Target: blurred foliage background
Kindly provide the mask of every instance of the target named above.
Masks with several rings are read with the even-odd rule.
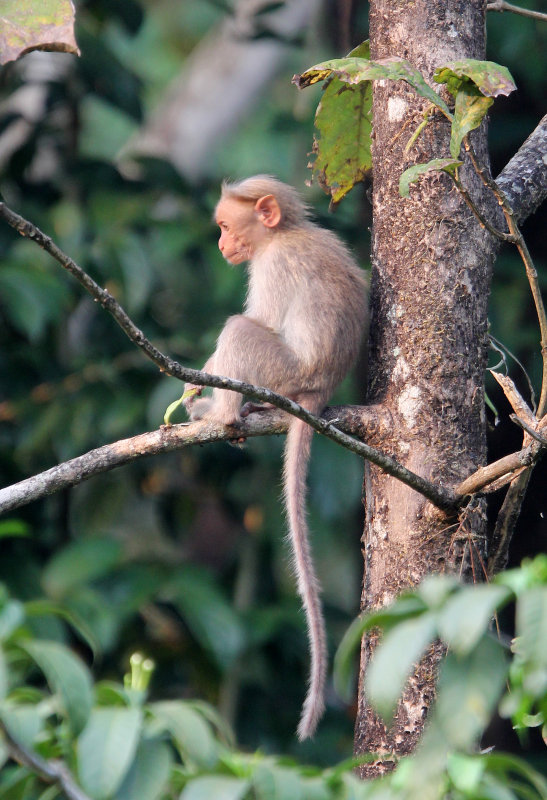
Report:
[[[186,365],[200,367],[212,349],[223,319],[242,305],[245,276],[221,260],[211,219],[221,179],[269,171],[303,189],[320,90],[300,93],[289,83],[292,75],[327,57],[341,55],[367,37],[367,3],[358,3],[348,18],[345,2],[324,2],[303,31],[276,43],[282,50],[275,72],[190,176],[154,150],[135,156],[133,145],[174,82],[185,82],[196,48],[231,16],[231,7],[217,0],[122,0],[77,2],[79,57],[37,52],[5,67],[0,75],[0,191],[7,204],[39,226],[116,298],[157,346]],[[139,649],[158,663],[151,694],[158,698],[202,697],[218,705],[244,746],[299,752],[300,757],[331,763],[352,752],[353,712],[330,693],[328,713],[314,742],[298,745],[293,735],[305,689],[308,659],[304,622],[288,562],[280,500],[280,440],[251,441],[243,451],[221,444],[142,461],[20,510],[0,522],[0,579],[22,600],[47,596],[84,621],[95,646],[94,673],[102,678],[124,674],[130,654]],[[181,384],[160,374],[125,338],[114,323],[47,255],[3,225],[0,232],[0,479],[4,486],[103,444],[157,427],[169,402],[181,394]],[[331,650],[358,611],[360,590],[361,466],[357,458],[328,442],[316,440],[311,462],[309,506],[315,557],[322,583]],[[547,88],[547,25],[508,14],[489,14],[489,58],[510,67],[519,92],[494,104],[490,125],[493,172],[498,172],[538,122]],[[521,262],[509,248],[497,260],[491,308],[492,333],[520,358],[537,387],[540,370],[539,333]],[[328,200],[315,186],[307,194],[322,222],[338,230],[368,265],[370,211],[364,187],[357,187],[334,215],[328,215]],[[537,469],[513,549],[513,560],[546,549],[545,469]],[[521,438],[494,386],[488,388],[503,420],[491,429],[491,457],[519,448]],[[545,288],[547,278],[544,211],[525,223],[528,242]],[[364,369],[358,367],[333,402],[363,402],[365,387]],[[53,617],[33,621],[41,634],[62,640],[68,633]],[[249,34],[249,43],[276,38],[266,24]],[[72,642],[89,663],[93,655],[84,642]],[[522,375],[513,364],[510,371],[525,390]]]

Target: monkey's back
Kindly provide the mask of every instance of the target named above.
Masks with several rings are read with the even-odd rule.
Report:
[[[278,332],[302,362],[306,374],[313,385],[309,389],[319,389],[328,395],[345,375],[357,356],[361,340],[368,324],[368,282],[347,248],[336,235],[312,223],[307,223],[303,226],[277,231],[268,245],[253,261],[250,266],[246,314],[256,318]]]

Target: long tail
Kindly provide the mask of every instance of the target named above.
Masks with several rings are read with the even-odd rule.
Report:
[[[313,431],[309,426],[300,420],[292,417],[285,447],[284,480],[285,501],[299,592],[302,598],[307,621],[311,661],[311,668],[307,694],[297,732],[300,740],[312,736],[324,709],[324,692],[327,670],[327,657],[326,634],[319,593],[319,585],[315,572],[310,547],[305,505],[307,471]],[[305,407],[314,413],[320,411],[319,402],[307,402]]]

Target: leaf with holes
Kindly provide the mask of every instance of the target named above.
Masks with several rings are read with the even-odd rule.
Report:
[[[483,96],[494,98],[502,94],[506,96],[515,90],[516,86],[511,74],[507,68],[491,61],[481,61],[473,59],[463,59],[456,61],[450,62],[435,71],[433,78],[436,82],[445,84],[450,91],[455,97],[464,83],[472,82]]]

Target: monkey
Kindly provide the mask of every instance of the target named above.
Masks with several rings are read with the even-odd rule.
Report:
[[[243,313],[229,317],[218,338],[215,351],[203,368],[206,372],[266,387],[295,401],[314,414],[320,414],[337,384],[342,380],[356,358],[369,324],[367,280],[341,239],[311,220],[309,208],[294,188],[269,175],[257,175],[238,182],[223,182],[214,218],[220,229],[219,248],[226,261],[234,266],[248,261],[248,284]],[[283,478],[285,506],[298,588],[306,614],[311,661],[308,689],[297,733],[300,741],[313,735],[323,711],[327,664],[326,634],[317,580],[311,555],[305,505],[307,469],[313,429],[301,420],[291,416],[285,449]],[[191,420],[205,419],[226,425],[236,425],[244,415],[268,406],[242,405],[241,393],[215,388],[211,397],[198,397],[203,387],[187,383],[184,391],[195,390],[184,402]]]

